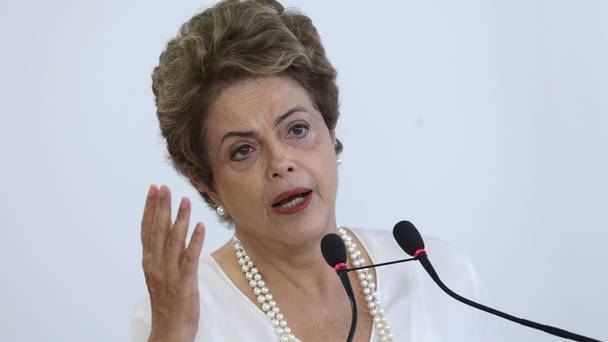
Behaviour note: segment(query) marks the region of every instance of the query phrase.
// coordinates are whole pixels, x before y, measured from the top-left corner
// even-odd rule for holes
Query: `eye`
[[[300,123],[294,125],[289,129],[289,133],[297,138],[302,138],[306,136],[310,128],[305,124]]]
[[[238,161],[240,161],[246,159],[250,153],[251,153],[254,148],[253,146],[246,144],[244,144],[239,146],[231,152],[230,156],[231,160]]]

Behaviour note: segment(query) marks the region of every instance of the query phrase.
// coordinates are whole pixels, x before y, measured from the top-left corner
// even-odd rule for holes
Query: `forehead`
[[[310,111],[314,110],[309,94],[298,82],[286,76],[267,76],[243,79],[223,89],[210,107],[206,119],[206,127],[212,129],[207,133],[212,136],[214,131],[228,125],[252,124],[261,120],[271,120],[282,113],[287,109],[299,105]]]

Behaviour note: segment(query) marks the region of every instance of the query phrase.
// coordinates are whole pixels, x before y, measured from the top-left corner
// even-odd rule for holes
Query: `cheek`
[[[247,215],[246,213],[253,208],[257,209],[255,204],[263,205],[263,199],[261,198],[262,188],[260,177],[255,175],[250,172],[236,172],[228,168],[225,170],[220,170],[221,174],[217,179],[218,189],[221,189],[220,195],[229,210],[236,215]]]
[[[323,144],[322,151],[318,152],[312,162],[314,166],[315,176],[323,196],[329,199],[334,199],[337,189],[337,183],[338,179],[336,157],[333,145],[329,136],[327,137],[328,141],[324,141]]]

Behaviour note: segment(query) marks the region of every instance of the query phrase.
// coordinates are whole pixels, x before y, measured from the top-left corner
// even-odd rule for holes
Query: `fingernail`
[[[160,188],[159,196],[162,198],[164,198],[167,194],[167,187],[164,185],[163,184]]]
[[[148,192],[147,197],[153,197],[156,193],[156,187],[155,185],[151,185]]]
[[[182,197],[180,203],[180,210],[185,210],[187,207],[187,202],[186,197]]]

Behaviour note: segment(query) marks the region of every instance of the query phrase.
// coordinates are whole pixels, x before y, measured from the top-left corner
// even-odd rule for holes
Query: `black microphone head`
[[[342,263],[346,263],[346,249],[343,241],[341,237],[336,234],[331,233],[324,236],[321,242],[321,251],[323,256],[330,267],[334,268],[337,264]]]
[[[416,228],[411,222],[407,221],[399,221],[394,227],[393,231],[393,235],[396,241],[399,245],[408,255],[413,256],[416,251],[420,249],[424,249],[424,242],[420,234]]]

